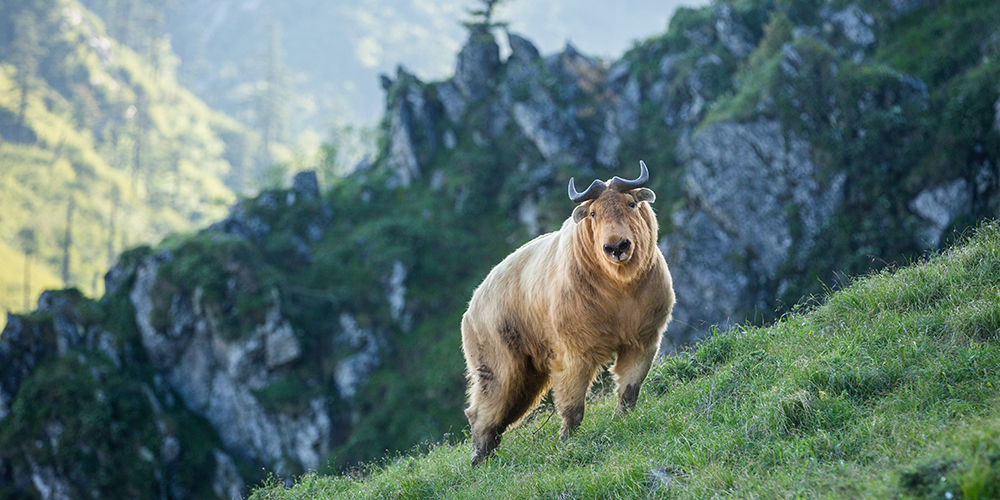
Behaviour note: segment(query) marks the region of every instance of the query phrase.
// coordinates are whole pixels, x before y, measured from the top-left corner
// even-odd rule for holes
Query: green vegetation
[[[168,486],[191,498],[214,498],[211,482],[215,461],[213,450],[221,446],[213,428],[188,410],[168,388],[156,380],[137,355],[141,348],[134,330],[134,311],[124,310],[121,296],[109,296],[101,301],[90,300],[74,289],[50,293],[51,303],[58,303],[55,310],[36,312],[19,317],[20,330],[16,334],[32,339],[16,345],[23,351],[6,354],[25,363],[0,366],[0,378],[6,385],[27,374],[19,372],[26,366],[32,367],[31,376],[24,379],[0,429],[0,461],[23,470],[52,469],[75,479],[64,487],[70,497],[133,498],[157,497]],[[55,318],[57,314],[76,322],[84,344],[68,352],[61,352],[60,344],[72,342]],[[16,485],[0,480],[0,498],[25,498]],[[122,256],[124,266],[139,252],[134,250]]]
[[[470,469],[468,443],[432,445],[337,478],[306,474],[289,490],[274,481],[253,492],[252,499],[383,498],[694,498],[724,497],[823,498],[996,498],[1000,493],[1000,375],[995,369],[1000,360],[1000,228],[996,223],[985,223],[968,241],[918,264],[862,277],[818,306],[804,305],[766,329],[748,326],[718,333],[689,352],[667,359],[650,373],[635,411],[624,418],[613,418],[614,400],[597,391],[579,433],[561,444],[550,408],[542,407],[528,423],[508,432],[496,458],[476,469]]]
[[[0,240],[7,248],[22,251],[16,237],[25,227],[34,231],[38,246],[32,260],[42,268],[30,284],[32,305],[43,288],[53,288],[52,275],[61,277],[62,287],[75,286],[96,297],[104,290],[102,276],[121,250],[137,244],[156,242],[167,234],[202,226],[221,217],[234,198],[233,189],[241,187],[248,136],[240,124],[213,111],[178,85],[168,45],[158,52],[140,56],[105,35],[102,22],[73,0],[11,1],[0,4],[0,193]],[[0,309],[23,311],[22,259],[10,259],[0,275]]]
[[[715,34],[713,7],[678,10],[665,34],[645,41],[624,56],[645,90],[665,82],[663,104],[647,101],[640,106],[638,130],[624,138],[618,155],[623,165],[640,158],[663,169],[652,185],[664,202],[657,212],[665,235],[672,233],[671,215],[683,205],[684,168],[675,154],[680,129],[669,121],[682,118],[678,103],[692,102],[692,88],[699,86],[706,105],[693,120],[696,132],[721,121],[779,120],[787,132],[808,141],[823,183],[844,174],[844,201],[821,233],[808,257],[786,264],[776,276],[765,294],[789,306],[846,276],[864,273],[872,266],[918,258],[924,249],[917,236],[922,222],[908,204],[924,189],[960,179],[977,186],[970,215],[957,218],[944,234],[959,233],[984,217],[996,217],[995,184],[991,184],[1000,150],[1000,131],[995,124],[995,104],[1000,98],[1000,47],[995,26],[1000,25],[1000,3],[983,0],[956,0],[918,5],[903,15],[893,14],[894,2],[872,0],[855,3],[873,19],[871,46],[855,45],[830,19],[832,13],[848,8],[852,1],[719,1],[714,4],[731,8],[732,23],[747,27],[756,42],[752,53],[744,59],[735,59]],[[781,311],[745,311],[765,321],[774,320]],[[663,76],[663,60],[671,57],[669,76]]]
[[[922,251],[916,235],[925,224],[908,205],[921,191],[962,178],[975,190],[970,213],[953,221],[944,238],[997,214],[1000,132],[995,123],[1000,77],[995,31],[1000,10],[991,0],[935,2],[896,18],[885,0],[859,2],[877,21],[871,46],[851,45],[814,0],[738,1],[677,11],[666,34],[640,43],[623,58],[628,73],[614,83],[596,66],[575,74],[568,53],[520,68],[532,76],[466,105],[461,124],[444,117],[437,86],[401,72],[388,90],[387,108],[406,124],[420,171],[405,188],[393,170],[388,136],[371,166],[344,176],[337,159],[349,145],[331,143],[315,158],[295,158],[266,172],[277,186],[289,169],[317,168],[327,189],[317,200],[281,187],[238,201],[221,226],[195,234],[190,231],[216,220],[248,179],[248,158],[276,137],[277,121],[262,140],[199,102],[176,84],[168,45],[147,43],[141,56],[104,37],[102,23],[72,0],[43,0],[0,5],[0,261],[15,263],[0,269],[0,307],[22,308],[22,262],[29,258],[32,294],[61,280],[91,294],[101,294],[101,273],[122,249],[173,234],[154,247],[142,246],[118,255],[119,288],[98,302],[72,298],[91,315],[82,326],[107,329],[125,359],[120,369],[92,346],[57,355],[54,319],[44,313],[25,317],[50,352],[29,369],[0,435],[1,462],[30,470],[29,460],[71,470],[84,446],[107,453],[90,437],[118,444],[110,460],[130,464],[120,471],[99,460],[80,470],[81,484],[127,484],[133,496],[147,496],[149,484],[178,484],[206,498],[219,435],[180,404],[158,411],[138,393],[164,403],[174,397],[147,365],[128,292],[140,260],[163,254],[152,298],[154,328],[179,326],[177,308],[198,302],[227,342],[253,334],[275,306],[290,324],[303,354],[273,370],[265,386],[250,391],[267,411],[294,414],[322,396],[336,431],[320,473],[345,473],[344,477],[303,476],[292,490],[273,483],[255,493],[256,499],[322,497],[531,497],[890,496],[997,496],[999,416],[997,412],[1000,245],[996,224],[986,224],[969,243],[912,267],[872,275],[835,294],[846,276],[868,272],[869,266],[916,260]],[[530,236],[522,212],[533,211],[539,231],[554,230],[569,213],[565,178],[627,176],[640,157],[657,170],[651,181],[662,235],[670,242],[674,215],[689,203],[681,141],[718,122],[780,121],[785,131],[807,141],[822,182],[844,176],[844,201],[812,242],[811,252],[777,270],[759,296],[797,305],[803,296],[831,294],[825,305],[762,311],[755,324],[716,334],[697,348],[667,360],[652,373],[635,414],[613,420],[611,403],[599,389],[580,434],[559,444],[550,407],[544,407],[527,424],[510,432],[495,461],[471,471],[462,438],[465,379],[458,324],[471,292],[491,267]],[[545,156],[514,120],[498,111],[505,91],[519,104],[550,100],[569,133],[561,155]],[[633,130],[622,128],[616,168],[572,162],[593,158],[615,100],[608,88],[628,81],[640,89]],[[379,355],[366,380],[345,396],[337,385],[338,365],[370,342]],[[168,434],[179,439],[188,458],[150,462],[143,451]],[[745,56],[738,56],[720,39],[718,7],[732,27],[745,28]],[[415,446],[411,452],[352,472],[352,466]],[[262,468],[236,457],[242,478],[253,481]],[[63,435],[46,446],[52,421],[63,421]],[[101,402],[95,392],[105,381],[116,389]],[[365,339],[345,339],[345,330],[361,331]],[[829,6],[839,12],[851,2],[836,0]],[[168,470],[169,481],[149,477]]]

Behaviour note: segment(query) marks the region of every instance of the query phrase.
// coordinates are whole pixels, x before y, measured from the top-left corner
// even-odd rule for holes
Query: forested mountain
[[[124,248],[158,241],[166,235],[202,226],[220,218],[242,185],[252,136],[236,121],[214,111],[177,84],[175,70],[177,62],[168,45],[156,44],[140,55],[107,36],[102,21],[73,0],[7,1],[0,4],[0,251],[5,263],[0,272],[0,309],[23,310],[23,254],[27,253],[32,266],[28,276],[32,304],[43,287],[74,286],[97,297],[103,290],[102,276]]]
[[[69,291],[46,294],[33,314],[12,316],[0,339],[0,486],[0,497],[59,491],[69,498],[91,496],[232,497],[266,470],[288,477],[313,467],[328,473],[427,441],[459,440],[466,424],[459,320],[474,287],[503,256],[535,235],[558,227],[573,209],[564,192],[568,178],[633,177],[639,159],[649,164],[663,251],[673,272],[678,301],[662,347],[666,351],[708,335],[712,325],[772,321],[793,305],[853,275],[915,258],[944,244],[976,220],[997,217],[1000,144],[1000,4],[989,0],[911,1],[742,0],[677,11],[665,33],[642,42],[615,61],[603,62],[568,45],[559,53],[542,55],[526,37],[509,34],[509,57],[502,58],[491,16],[472,20],[452,78],[426,83],[404,69],[382,81],[387,96],[377,159],[320,188],[315,175],[300,173],[290,188],[269,190],[234,204],[227,217],[198,233],[127,251],[105,278],[107,293],[96,302]]]

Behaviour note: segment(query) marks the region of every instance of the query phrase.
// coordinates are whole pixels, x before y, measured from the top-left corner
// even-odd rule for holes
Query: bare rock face
[[[919,242],[927,249],[937,249],[946,228],[958,217],[970,214],[972,210],[972,188],[964,178],[960,178],[948,183],[921,191],[909,204],[910,209],[924,220],[924,226],[918,235]]]
[[[182,398],[186,406],[209,421],[217,431],[226,449],[244,458],[269,464],[280,470],[287,470],[286,459],[290,458],[304,468],[316,468],[329,451],[332,423],[324,398],[315,398],[304,411],[289,414],[269,412],[254,394],[275,380],[275,370],[299,358],[302,352],[291,325],[281,316],[279,291],[271,290],[272,303],[265,312],[265,321],[250,333],[238,336],[222,331],[218,308],[205,298],[201,289],[176,292],[171,300],[170,321],[166,327],[154,325],[155,304],[154,299],[158,268],[173,257],[163,252],[148,258],[138,267],[130,298],[134,306],[142,343],[150,360]]]
[[[213,452],[216,464],[216,470],[212,484],[212,490],[218,498],[226,499],[237,500],[243,497],[244,489],[244,483],[232,458],[221,450],[215,449]]]
[[[604,111],[605,115],[603,130],[598,142],[595,158],[598,163],[607,167],[618,167],[617,153],[622,141],[622,135],[633,132],[639,124],[638,106],[642,96],[638,80],[631,72],[629,65],[626,61],[619,61],[609,69],[606,79],[606,84],[609,91],[610,99]]]
[[[454,80],[457,87],[465,97],[471,100],[481,100],[489,94],[494,86],[494,80],[500,69],[499,47],[491,34],[482,30],[472,30],[468,40],[458,56]]]
[[[397,78],[390,88],[390,106],[387,110],[389,151],[386,163],[394,175],[389,182],[391,188],[409,186],[412,181],[421,177],[421,165],[428,161],[437,147],[437,141],[434,123],[436,114],[432,107],[432,101],[425,95],[420,80],[400,67],[397,70]],[[451,116],[460,117],[464,109],[464,103],[459,96],[449,96],[446,91],[445,97],[462,104],[452,103],[445,108]]]
[[[341,330],[337,337],[338,343],[350,348],[354,353],[338,362],[334,376],[339,392],[343,398],[349,399],[354,397],[358,388],[367,381],[369,374],[381,364],[379,353],[384,343],[379,335],[371,328],[364,328],[360,327],[354,317],[345,312],[340,315],[339,319]]]
[[[875,25],[873,17],[864,11],[856,4],[850,4],[848,7],[829,16],[830,21],[838,27],[847,39],[853,43],[863,47],[867,47],[875,43],[876,38],[871,28]]]
[[[450,121],[457,124],[461,122],[468,103],[452,81],[442,83],[437,86],[437,98],[442,105],[446,115]],[[453,144],[450,148],[454,148]]]
[[[524,64],[532,64],[540,58],[540,53],[530,40],[513,33],[507,32],[508,40],[511,50],[511,54],[507,62],[509,65],[513,62]]]
[[[668,341],[676,344],[701,337],[710,325],[728,326],[756,307],[769,307],[767,290],[782,287],[775,282],[780,265],[804,258],[824,224],[842,201],[844,177],[840,175],[825,183],[820,181],[807,142],[782,128],[778,122],[762,120],[745,124],[721,122],[699,131],[681,145],[680,155],[686,159],[686,207],[674,214],[675,232],[663,237],[660,245],[669,263],[679,295],[675,318],[668,331]]]
[[[99,305],[75,290],[45,291],[40,298],[37,312],[27,315],[12,315],[0,338],[0,426],[25,426],[24,415],[13,410],[12,405],[45,405],[42,420],[27,425],[41,425],[43,437],[27,437],[27,445],[15,438],[4,443],[7,449],[0,450],[0,483],[13,485],[40,498],[71,499],[96,497],[107,490],[86,490],[81,481],[91,471],[130,470],[118,477],[170,493],[170,498],[185,499],[195,496],[178,479],[177,464],[192,448],[179,439],[178,430],[167,424],[165,407],[169,407],[172,419],[184,411],[177,408],[171,390],[159,390],[158,378],[136,377],[137,353],[129,342],[105,329],[99,322],[102,318]],[[40,402],[21,398],[32,397],[31,388],[25,396],[21,385],[37,371],[52,370],[54,366],[60,378],[54,385],[68,385],[66,395],[77,391],[74,399],[57,398]],[[150,437],[150,441],[142,440],[122,443],[111,454],[98,452],[83,470],[75,453],[65,454],[62,450],[92,450],[95,441],[103,445],[109,435]],[[79,429],[80,421],[109,434],[82,436],[66,430]],[[122,452],[128,456],[129,451],[138,452],[132,457],[144,461],[140,469],[132,469],[133,464],[123,462]],[[245,484],[237,472],[234,481],[236,494],[226,498],[240,498]],[[121,408],[123,404],[135,410],[123,413],[101,410],[105,408]],[[133,274],[136,267],[125,264],[131,271],[119,268],[116,273]],[[132,279],[119,274],[122,285]],[[202,464],[209,475],[213,464]]]
[[[926,0],[890,0],[891,14],[894,18],[900,17],[920,8],[927,6],[929,2]]]
[[[715,21],[715,31],[721,43],[737,58],[744,58],[750,55],[756,45],[753,35],[748,28],[739,23],[734,19],[732,6],[720,3],[716,5],[714,9]]]
[[[546,162],[553,164],[573,164],[586,168],[592,164],[592,155],[588,150],[587,137],[576,116],[576,109],[568,103],[585,92],[591,92],[604,83],[605,71],[598,62],[579,53],[570,44],[563,52],[545,58],[541,65],[515,64],[509,65],[502,87],[501,101],[509,112],[521,133],[535,146]],[[543,85],[546,74],[556,82],[551,85]]]

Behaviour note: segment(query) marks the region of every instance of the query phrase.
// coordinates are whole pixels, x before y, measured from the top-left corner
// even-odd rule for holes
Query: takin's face
[[[574,222],[584,224],[588,234],[592,235],[595,253],[613,269],[626,265],[633,257],[636,247],[636,240],[648,226],[643,217],[650,212],[640,204],[644,202],[652,202],[656,196],[649,188],[637,188],[623,193],[609,189],[603,192],[597,199],[583,203],[573,211]]]

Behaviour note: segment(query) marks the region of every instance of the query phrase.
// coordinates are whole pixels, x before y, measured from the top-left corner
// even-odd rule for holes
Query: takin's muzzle
[[[632,242],[628,239],[622,238],[613,243],[606,243],[603,247],[604,252],[611,261],[616,263],[620,263],[628,260],[631,256]]]

